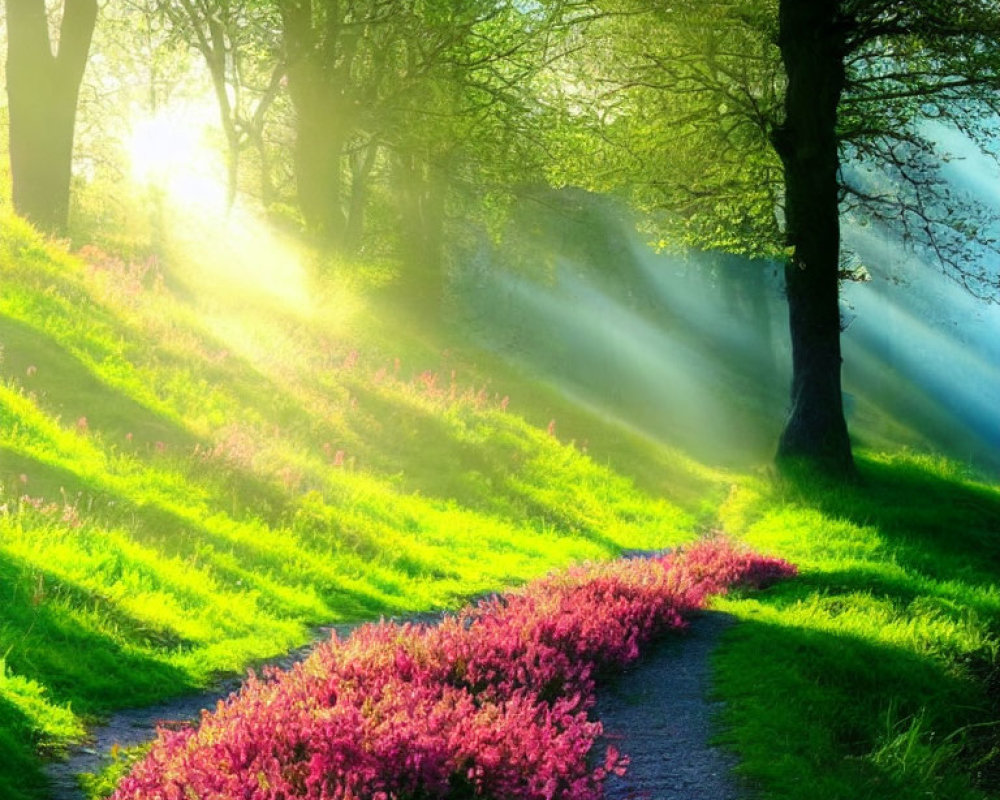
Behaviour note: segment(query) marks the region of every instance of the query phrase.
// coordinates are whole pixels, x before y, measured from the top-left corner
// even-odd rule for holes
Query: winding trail
[[[708,700],[710,685],[710,655],[723,631],[732,624],[731,618],[717,612],[701,612],[694,616],[686,633],[668,635],[652,646],[648,654],[610,685],[599,688],[595,716],[604,723],[605,739],[631,758],[626,776],[610,776],[606,782],[606,800],[741,800],[742,795],[731,773],[736,759],[710,744],[712,718],[716,705]],[[239,688],[241,677],[234,677],[205,692],[180,698],[161,705],[118,712],[92,731],[89,744],[74,748],[67,759],[48,763],[46,770],[51,782],[51,800],[85,800],[74,776],[81,772],[94,772],[109,764],[112,748],[132,746],[153,739],[158,724],[178,724],[199,718],[202,709],[213,709],[218,701]],[[308,655],[317,642],[328,639],[332,630],[344,638],[361,622],[318,628],[316,642],[269,663],[284,668]],[[407,621],[436,621],[441,615],[422,615]]]

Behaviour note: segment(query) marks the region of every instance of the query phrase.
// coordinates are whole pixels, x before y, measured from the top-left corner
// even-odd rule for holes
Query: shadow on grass
[[[98,504],[103,499],[112,499],[112,496],[76,473],[62,467],[42,462],[30,456],[8,448],[0,444],[0,482],[8,499],[15,499],[20,496],[27,495],[34,498],[41,498],[53,502],[73,502],[78,496],[85,496]]]
[[[376,470],[384,474],[399,474],[405,490],[418,492],[445,500],[457,500],[468,507],[498,511],[493,489],[496,479],[513,469],[518,449],[512,446],[488,448],[479,442],[456,441],[454,429],[441,414],[421,409],[417,403],[408,404],[388,397],[358,381],[352,384],[351,390],[361,405],[379,424],[365,432],[364,455]]]
[[[135,449],[141,451],[154,448],[160,443],[168,442],[174,446],[192,448],[196,440],[191,433],[125,394],[101,381],[86,366],[48,335],[16,320],[0,315],[0,342],[3,346],[2,374],[17,379],[24,388],[35,395],[40,406],[53,417],[61,417],[66,425],[85,417],[88,430],[98,431],[121,449]]]
[[[76,713],[98,713],[126,705],[141,705],[171,694],[177,694],[194,688],[190,676],[159,659],[141,654],[144,648],[169,646],[143,623],[86,589],[0,553],[0,585],[6,587],[0,602],[0,630],[6,663],[14,673],[28,675],[44,686],[53,700],[59,703],[71,702]],[[98,628],[98,619],[105,630]]]
[[[42,796],[47,785],[47,781],[40,769],[36,753],[37,738],[27,717],[15,706],[2,697],[0,697],[0,788],[0,796],[7,800],[36,800]]]
[[[965,798],[981,797],[970,786],[969,765],[975,743],[951,735],[984,720],[987,704],[979,683],[953,675],[941,660],[846,633],[820,630],[790,616],[787,624],[759,621],[745,615],[725,636],[725,644],[716,655],[715,685],[727,699],[721,739],[741,752],[745,776],[767,788],[769,797],[791,800],[875,800],[930,797]],[[792,594],[805,595],[812,589],[803,586]]]
[[[924,581],[901,572],[881,570],[875,566],[856,565],[839,569],[827,569],[821,572],[807,572],[796,580],[804,592],[774,600],[775,606],[792,605],[810,595],[819,595],[834,600],[837,596],[861,593],[891,600],[900,610],[918,604],[920,613],[932,611],[954,622],[962,620],[970,610],[986,619],[997,618],[1000,613],[1000,597],[989,594],[995,585],[989,581],[985,583]]]
[[[971,481],[946,462],[904,455],[889,458],[861,455],[858,460],[859,481],[848,485],[825,483],[803,473],[785,477],[763,506],[771,514],[760,531],[803,567],[802,575],[751,598],[722,601],[722,606],[742,618],[718,657],[719,688],[730,703],[731,738],[747,759],[747,772],[766,786],[770,796],[800,800],[947,798],[981,800],[997,765],[1000,673],[996,642],[1000,639],[1000,490]]]
[[[518,483],[518,477],[539,450],[538,443],[529,441],[521,431],[514,429],[484,431],[468,442],[460,440],[445,416],[391,400],[361,385],[352,388],[368,411],[386,425],[367,431],[366,456],[374,461],[375,468],[384,473],[398,473],[404,490],[460,503],[464,506],[520,524],[531,521],[572,533],[604,548],[609,553],[618,553],[619,545],[571,504],[572,492],[564,492],[564,502],[539,500]],[[539,489],[552,487],[562,490],[571,478],[553,472]]]
[[[929,577],[946,580],[958,577],[995,582],[1000,574],[1000,489],[975,483],[938,465],[917,459],[879,460],[859,455],[857,459],[860,479],[856,485],[825,486],[805,477],[791,478],[791,484],[801,495],[802,501],[832,518],[846,519],[858,525],[876,527],[896,548],[898,561],[902,566],[915,568]]]

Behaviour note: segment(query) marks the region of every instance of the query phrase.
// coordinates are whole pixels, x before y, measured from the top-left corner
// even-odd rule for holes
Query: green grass
[[[383,317],[364,294],[330,282],[313,287],[321,298],[302,309],[193,277],[179,258],[133,264],[93,249],[80,260],[43,241],[26,225],[5,215],[0,225],[0,592],[0,797],[33,800],[45,796],[39,760],[80,739],[84,725],[117,708],[150,703],[206,685],[219,673],[237,671],[304,642],[315,624],[455,606],[472,595],[517,584],[571,561],[611,557],[625,548],[660,548],[692,538],[701,529],[724,485],[717,473],[598,419],[451,342],[419,336]],[[667,479],[680,489],[678,500],[666,500],[661,490]],[[558,438],[545,430],[552,417],[559,420]]]
[[[753,546],[785,556],[800,565],[801,576],[761,596],[727,599],[717,605],[740,619],[716,660],[719,694],[728,700],[726,738],[744,757],[743,773],[775,798],[977,798],[997,795],[1000,713],[998,647],[1000,628],[1000,488],[975,483],[950,463],[909,455],[861,457],[859,485],[830,487],[809,478],[748,481],[734,489],[719,513],[726,526]]]
[[[953,464],[911,455],[863,455],[858,485],[832,487],[807,478],[724,474],[590,412],[490,356],[462,346],[460,334],[417,334],[401,315],[387,314],[359,277],[312,284],[310,303],[298,306],[220,282],[169,249],[161,261],[128,262],[95,249],[73,258],[9,216],[0,216],[0,632],[0,798],[40,800],[45,794],[40,761],[80,739],[84,726],[112,710],[178,695],[302,643],[314,624],[455,606],[474,594],[515,585],[573,560],[614,557],[622,549],[672,546],[715,526],[801,566],[801,576],[759,595],[721,599],[717,606],[740,618],[717,655],[717,689],[727,703],[725,740],[741,754],[746,778],[767,797],[818,800],[998,797],[1000,578],[1000,489],[976,483]]]

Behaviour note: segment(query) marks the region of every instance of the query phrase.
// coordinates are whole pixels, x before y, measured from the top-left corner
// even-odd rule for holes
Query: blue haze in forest
[[[608,416],[714,463],[743,465],[771,457],[788,405],[790,351],[780,269],[775,264],[718,254],[667,255],[655,253],[636,232],[632,221],[595,197],[575,197],[570,206],[582,211],[584,224],[567,214],[532,215],[532,225],[519,227],[518,270],[509,270],[505,250],[484,244],[457,277],[456,288],[470,308],[468,322],[488,346]],[[845,409],[853,436],[862,444],[935,450],[970,461],[992,471],[1000,470],[1000,306],[974,298],[889,230],[844,219],[844,243],[871,272],[871,281],[843,285]],[[947,165],[957,180],[958,161]]]

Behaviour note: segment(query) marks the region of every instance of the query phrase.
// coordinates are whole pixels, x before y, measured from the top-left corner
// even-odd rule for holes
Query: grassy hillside
[[[624,548],[660,548],[693,537],[704,523],[720,484],[719,476],[563,404],[539,387],[489,382],[485,368],[452,344],[419,338],[372,309],[362,291],[332,280],[306,286],[294,302],[252,281],[170,267],[170,258],[129,263],[90,247],[75,257],[47,244],[17,219],[0,220],[0,587],[0,796],[13,800],[43,796],[36,754],[56,751],[79,736],[86,721],[115,707],[146,703],[185,691],[303,642],[314,624],[456,605],[464,597],[524,581],[570,560],[610,557]],[[663,499],[667,480],[677,484],[679,502]]]
[[[91,247],[71,256],[6,215],[0,227],[0,798],[38,800],[46,795],[39,760],[81,737],[86,723],[111,710],[179,694],[305,641],[314,624],[454,606],[466,597],[522,582],[572,560],[610,558],[625,548],[665,548],[717,527],[800,565],[801,577],[762,594],[717,602],[741,620],[717,655],[718,692],[727,701],[725,741],[741,753],[745,775],[770,798],[998,798],[1000,490],[974,481],[955,465],[904,454],[862,456],[860,484],[847,487],[717,471],[605,420],[463,343],[462,335],[420,333],[377,299],[379,276],[333,267],[322,281],[308,279],[285,254],[207,251],[195,260],[181,242],[166,243],[161,259],[125,259]]]
[[[768,788],[768,797],[800,800],[882,798],[980,798],[1000,795],[1000,487],[978,483],[953,464],[926,457],[863,455],[859,485],[830,487],[805,476],[795,480],[743,479],[719,509],[722,523],[754,547],[786,557],[799,565],[800,577],[762,596],[721,600],[718,605],[740,620],[716,659],[719,693],[728,699],[726,740],[744,756],[744,774]]]

